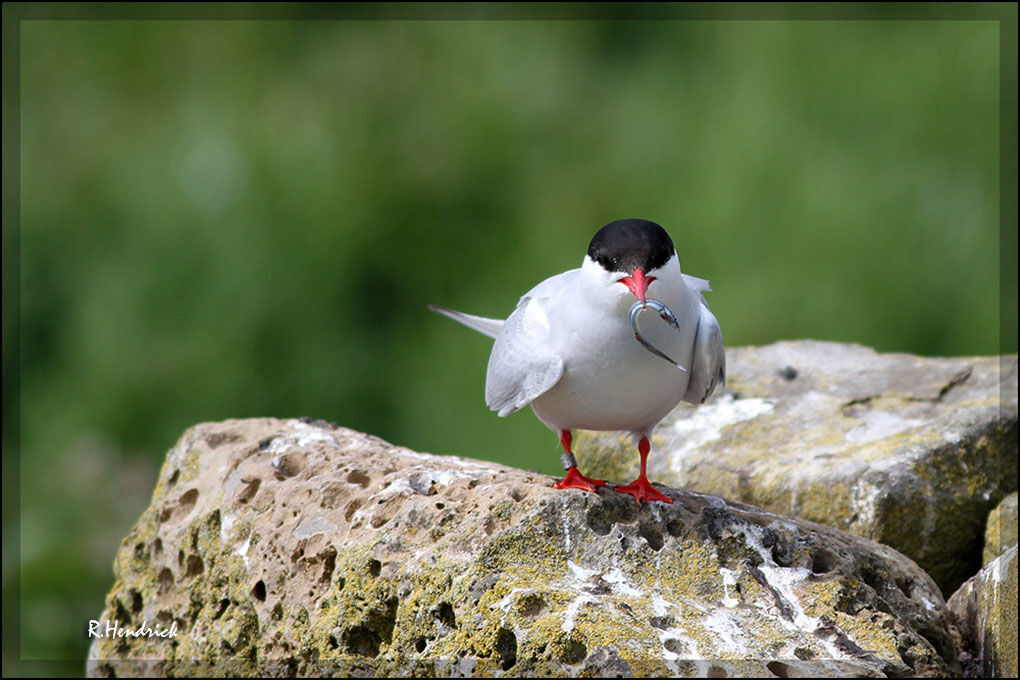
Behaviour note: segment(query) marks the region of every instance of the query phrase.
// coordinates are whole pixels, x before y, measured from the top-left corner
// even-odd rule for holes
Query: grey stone
[[[949,594],[980,568],[984,526],[989,512],[1005,495],[1017,490],[1017,356],[938,359],[901,354],[881,354],[862,346],[810,341],[799,341],[728,350],[727,390],[700,407],[681,405],[654,430],[648,468],[652,481],[750,503],[778,513],[816,521],[890,545],[916,561]],[[575,450],[583,473],[615,481],[629,481],[637,476],[638,457],[629,440],[612,433],[580,433]]]
[[[665,489],[676,503],[637,506],[631,498],[603,488],[598,494],[551,488],[552,478],[479,461],[417,453],[347,429],[293,420],[253,419],[195,426],[168,453],[151,502],[115,557],[115,580],[99,620],[177,628],[175,638],[105,637],[93,639],[88,670],[93,677],[110,675],[587,676],[757,675],[942,676],[958,674],[960,645],[937,585],[912,562],[888,547],[835,529],[694,492]]]
[[[970,651],[976,659],[976,667],[972,675],[976,677],[1017,677],[1018,669],[1017,623],[1018,599],[1018,550],[1015,544],[964,584],[949,600],[949,607],[958,619]]]
[[[1018,539],[1018,493],[1014,492],[1008,496],[993,510],[988,519],[985,535],[985,544],[983,556],[983,564],[987,565],[1010,547],[1017,545]]]

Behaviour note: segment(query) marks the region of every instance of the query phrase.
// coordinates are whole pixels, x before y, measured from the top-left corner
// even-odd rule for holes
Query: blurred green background
[[[997,22],[921,20],[844,21],[68,21],[23,21],[21,33],[20,298],[21,620],[11,619],[7,596],[18,586],[16,569],[4,568],[4,630],[20,629],[20,658],[58,660],[56,672],[81,673],[88,619],[100,614],[118,543],[147,504],[162,456],[184,429],[199,422],[258,416],[324,418],[418,450],[482,458],[556,474],[558,441],[527,411],[500,420],[484,406],[484,373],[491,341],[425,310],[430,302],[488,316],[508,315],[520,294],[547,276],[579,265],[593,232],[612,219],[644,216],[669,229],[686,272],[712,280],[709,301],[730,347],[806,337],[927,355],[983,355],[1016,351],[1016,272],[999,272],[999,30]],[[1000,319],[1000,294],[1009,296],[1013,317]]]

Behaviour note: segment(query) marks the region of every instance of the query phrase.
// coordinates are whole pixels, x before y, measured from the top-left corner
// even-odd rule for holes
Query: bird
[[[632,218],[613,221],[596,231],[580,267],[549,277],[524,294],[506,320],[477,316],[430,304],[430,309],[494,339],[486,374],[485,396],[487,405],[502,418],[529,405],[538,419],[559,436],[565,477],[553,486],[594,492],[607,482],[585,476],[578,469],[572,447],[574,430],[622,431],[630,434],[640,455],[640,475],[632,484],[615,486],[615,491],[632,495],[639,506],[652,500],[671,504],[673,500],[650,484],[646,470],[651,433],[656,424],[680,402],[703,403],[725,380],[725,350],[720,326],[702,295],[710,290],[708,281],[682,273],[674,243],[662,225],[646,219]],[[661,317],[676,324],[648,324],[640,333],[632,317],[655,301]]]

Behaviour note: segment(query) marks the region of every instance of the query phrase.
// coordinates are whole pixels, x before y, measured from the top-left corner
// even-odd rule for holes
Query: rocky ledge
[[[715,495],[839,528],[894,547],[924,568],[947,596],[982,567],[982,542],[987,514],[1008,494],[1017,490],[1017,356],[929,358],[900,354],[881,354],[862,346],[812,341],[800,341],[728,350],[729,373],[726,391],[700,407],[680,405],[653,431],[653,450],[648,463],[649,478],[661,483]],[[585,474],[629,480],[638,474],[637,457],[629,441],[609,433],[584,433],[577,440],[578,459]]]
[[[115,579],[92,644],[87,672],[92,676],[137,675],[618,676],[953,676],[1016,668],[1016,552],[1007,550],[962,590],[951,610],[934,580],[914,562],[890,547],[839,529],[694,491],[663,488],[676,503],[637,506],[631,498],[603,488],[597,494],[551,488],[552,478],[487,462],[419,453],[321,421],[253,419],[204,424],[189,429],[167,456],[152,500],[115,557]],[[989,632],[984,620],[997,613],[1004,626]],[[1002,617],[1002,602],[1013,602],[1013,617]],[[143,630],[139,636],[117,635],[117,630]]]

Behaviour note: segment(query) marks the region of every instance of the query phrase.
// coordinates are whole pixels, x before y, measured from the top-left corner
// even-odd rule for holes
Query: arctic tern
[[[505,320],[480,317],[432,305],[431,309],[495,339],[486,374],[486,404],[503,417],[530,404],[537,418],[560,436],[566,477],[553,486],[594,491],[606,482],[581,475],[572,450],[573,429],[627,431],[636,442],[640,456],[640,476],[632,483],[614,489],[633,496],[639,505],[652,499],[672,504],[673,500],[652,486],[646,476],[650,432],[679,402],[702,403],[725,379],[725,353],[720,327],[701,294],[709,289],[708,281],[683,274],[672,240],[662,226],[644,219],[624,219],[605,224],[593,237],[581,266],[546,279],[521,297],[513,313]],[[670,325],[649,319],[639,331],[637,318],[644,309],[651,309]]]

